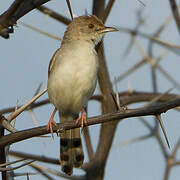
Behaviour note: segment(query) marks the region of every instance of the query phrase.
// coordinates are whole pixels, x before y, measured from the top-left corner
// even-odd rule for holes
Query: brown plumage
[[[50,63],[48,73],[49,71],[48,86],[48,93],[50,100],[54,105],[55,109],[59,110],[60,114],[60,119],[61,123],[79,120],[86,121],[86,114],[83,107],[86,107],[88,100],[92,95],[95,89],[97,80],[98,64],[98,59],[97,54],[95,50],[95,46],[103,37],[104,33],[109,32],[116,31],[116,29],[109,27],[105,27],[102,22],[95,16],[81,16],[74,19],[69,25],[63,39],[62,43],[61,48],[56,51]],[[69,175],[73,174],[73,167],[81,167],[83,163],[84,157],[82,146],[81,137],[79,128],[76,129],[68,130],[60,134],[60,162],[62,167],[62,171]],[[48,124],[48,128],[52,134],[52,124],[56,124],[53,119],[55,112],[55,110]],[[82,114],[80,118],[78,118],[79,114],[82,110]]]

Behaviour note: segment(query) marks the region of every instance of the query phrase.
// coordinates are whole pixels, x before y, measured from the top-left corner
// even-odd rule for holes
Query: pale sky
[[[25,27],[18,23],[14,33],[10,35],[10,40],[0,39],[0,49],[1,55],[0,68],[0,83],[1,81],[0,109],[15,105],[17,101],[22,104],[28,101],[34,94],[41,81],[46,88],[47,82],[47,75],[48,65],[51,58],[56,49],[60,47],[60,42],[33,31]],[[165,161],[158,144],[154,138],[122,147],[116,146],[117,144],[133,138],[148,134],[149,130],[136,118],[130,118],[119,123],[114,141],[106,167],[105,180],[115,180],[119,179],[136,180],[159,180],[163,179],[165,168]],[[143,9],[143,16],[146,20],[145,25],[140,30],[144,32],[152,35],[171,13],[168,1],[159,0],[155,1],[142,1],[147,5],[144,7],[136,0],[116,0],[109,18],[106,24],[110,26],[134,28],[137,22],[136,13],[137,9]],[[124,59],[124,53],[130,40],[129,35],[121,32],[109,33],[104,39],[108,67],[112,81],[142,59],[142,56],[138,49],[134,46],[130,54]],[[12,150],[59,158],[59,138],[51,139],[42,139],[34,138],[29,140],[17,143],[11,146]],[[65,30],[65,26],[35,10],[19,20],[25,23],[29,24],[55,35],[62,37]],[[122,81],[118,85],[119,92],[127,90],[129,84],[133,90],[151,92],[152,90],[150,71],[149,65],[146,65]],[[162,116],[164,123],[172,149],[180,136],[179,129],[180,129],[179,116],[173,109]],[[161,62],[162,67],[178,82],[180,77],[179,66],[180,68],[179,56],[169,51],[167,55]],[[171,21],[164,32],[161,34],[160,39],[179,45],[179,35],[174,21]],[[73,12],[76,16],[83,15],[86,11],[91,14],[92,1],[84,0],[71,0]],[[47,105],[33,110],[40,125],[46,125],[53,110],[53,105]],[[30,128],[35,126],[29,113],[25,112],[17,118],[16,128],[20,130]],[[64,15],[70,18],[67,6],[65,1],[60,1],[54,0],[46,4],[47,6]],[[159,91],[163,93],[174,86],[168,81],[158,71]],[[89,116],[95,116],[100,114],[100,106],[95,102],[89,102]],[[95,148],[97,144],[99,131],[99,125],[91,126],[92,141]],[[170,180],[178,180],[180,176],[180,167],[178,166],[171,171]],[[11,0],[1,0],[0,13],[4,12],[12,2]],[[146,53],[148,47],[148,43],[147,39],[137,38]],[[158,45],[154,45],[154,52],[155,57],[159,56],[164,50]],[[17,170],[17,172],[32,172],[32,169],[27,167]],[[36,180],[45,179],[37,175],[30,178]],[[153,124],[152,117],[147,117],[149,123]],[[82,171],[75,171],[75,174],[82,174]],[[180,93],[175,88],[172,93]],[[42,99],[47,98],[47,94],[39,98]],[[24,177],[17,177],[18,180],[24,179]],[[51,167],[60,170],[58,166]],[[96,93],[100,92],[97,87]],[[55,120],[58,122],[58,115]],[[86,152],[86,161],[88,160]]]

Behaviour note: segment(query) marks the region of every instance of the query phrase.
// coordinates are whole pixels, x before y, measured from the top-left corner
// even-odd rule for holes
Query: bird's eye
[[[90,24],[87,26],[91,29],[94,28],[94,24]]]

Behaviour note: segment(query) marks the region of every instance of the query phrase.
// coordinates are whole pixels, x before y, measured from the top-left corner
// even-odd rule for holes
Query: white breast
[[[70,50],[66,45],[65,52],[63,48],[59,51],[59,55],[57,56],[53,70],[49,78],[48,83],[48,93],[51,101],[55,106],[59,110],[63,112],[68,112],[79,113],[84,105],[85,106],[88,100],[92,95],[94,91],[96,84],[97,79],[98,63],[98,59],[94,48],[91,43],[86,42],[82,43],[77,43],[72,45]]]

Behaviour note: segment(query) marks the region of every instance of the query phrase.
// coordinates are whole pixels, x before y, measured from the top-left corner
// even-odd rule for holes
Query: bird
[[[77,123],[81,123],[81,127],[87,124],[87,115],[85,109],[87,105],[89,98],[92,96],[97,84],[97,77],[99,66],[97,53],[95,47],[101,40],[105,33],[117,31],[117,29],[113,27],[106,27],[101,20],[94,15],[86,15],[74,18],[68,26],[66,31],[65,31],[61,46],[54,54],[50,62],[48,72],[48,94],[50,101],[55,107],[47,126],[47,129],[53,134],[52,126],[57,124],[55,123],[54,118],[56,111],[59,111],[60,117],[60,122],[62,123],[75,121]],[[73,171],[73,167],[81,167],[83,163],[84,159],[84,153],[82,147],[80,128],[67,130],[60,134],[60,162],[62,169],[62,171],[68,175],[72,175]],[[79,115],[81,111],[81,115]]]

